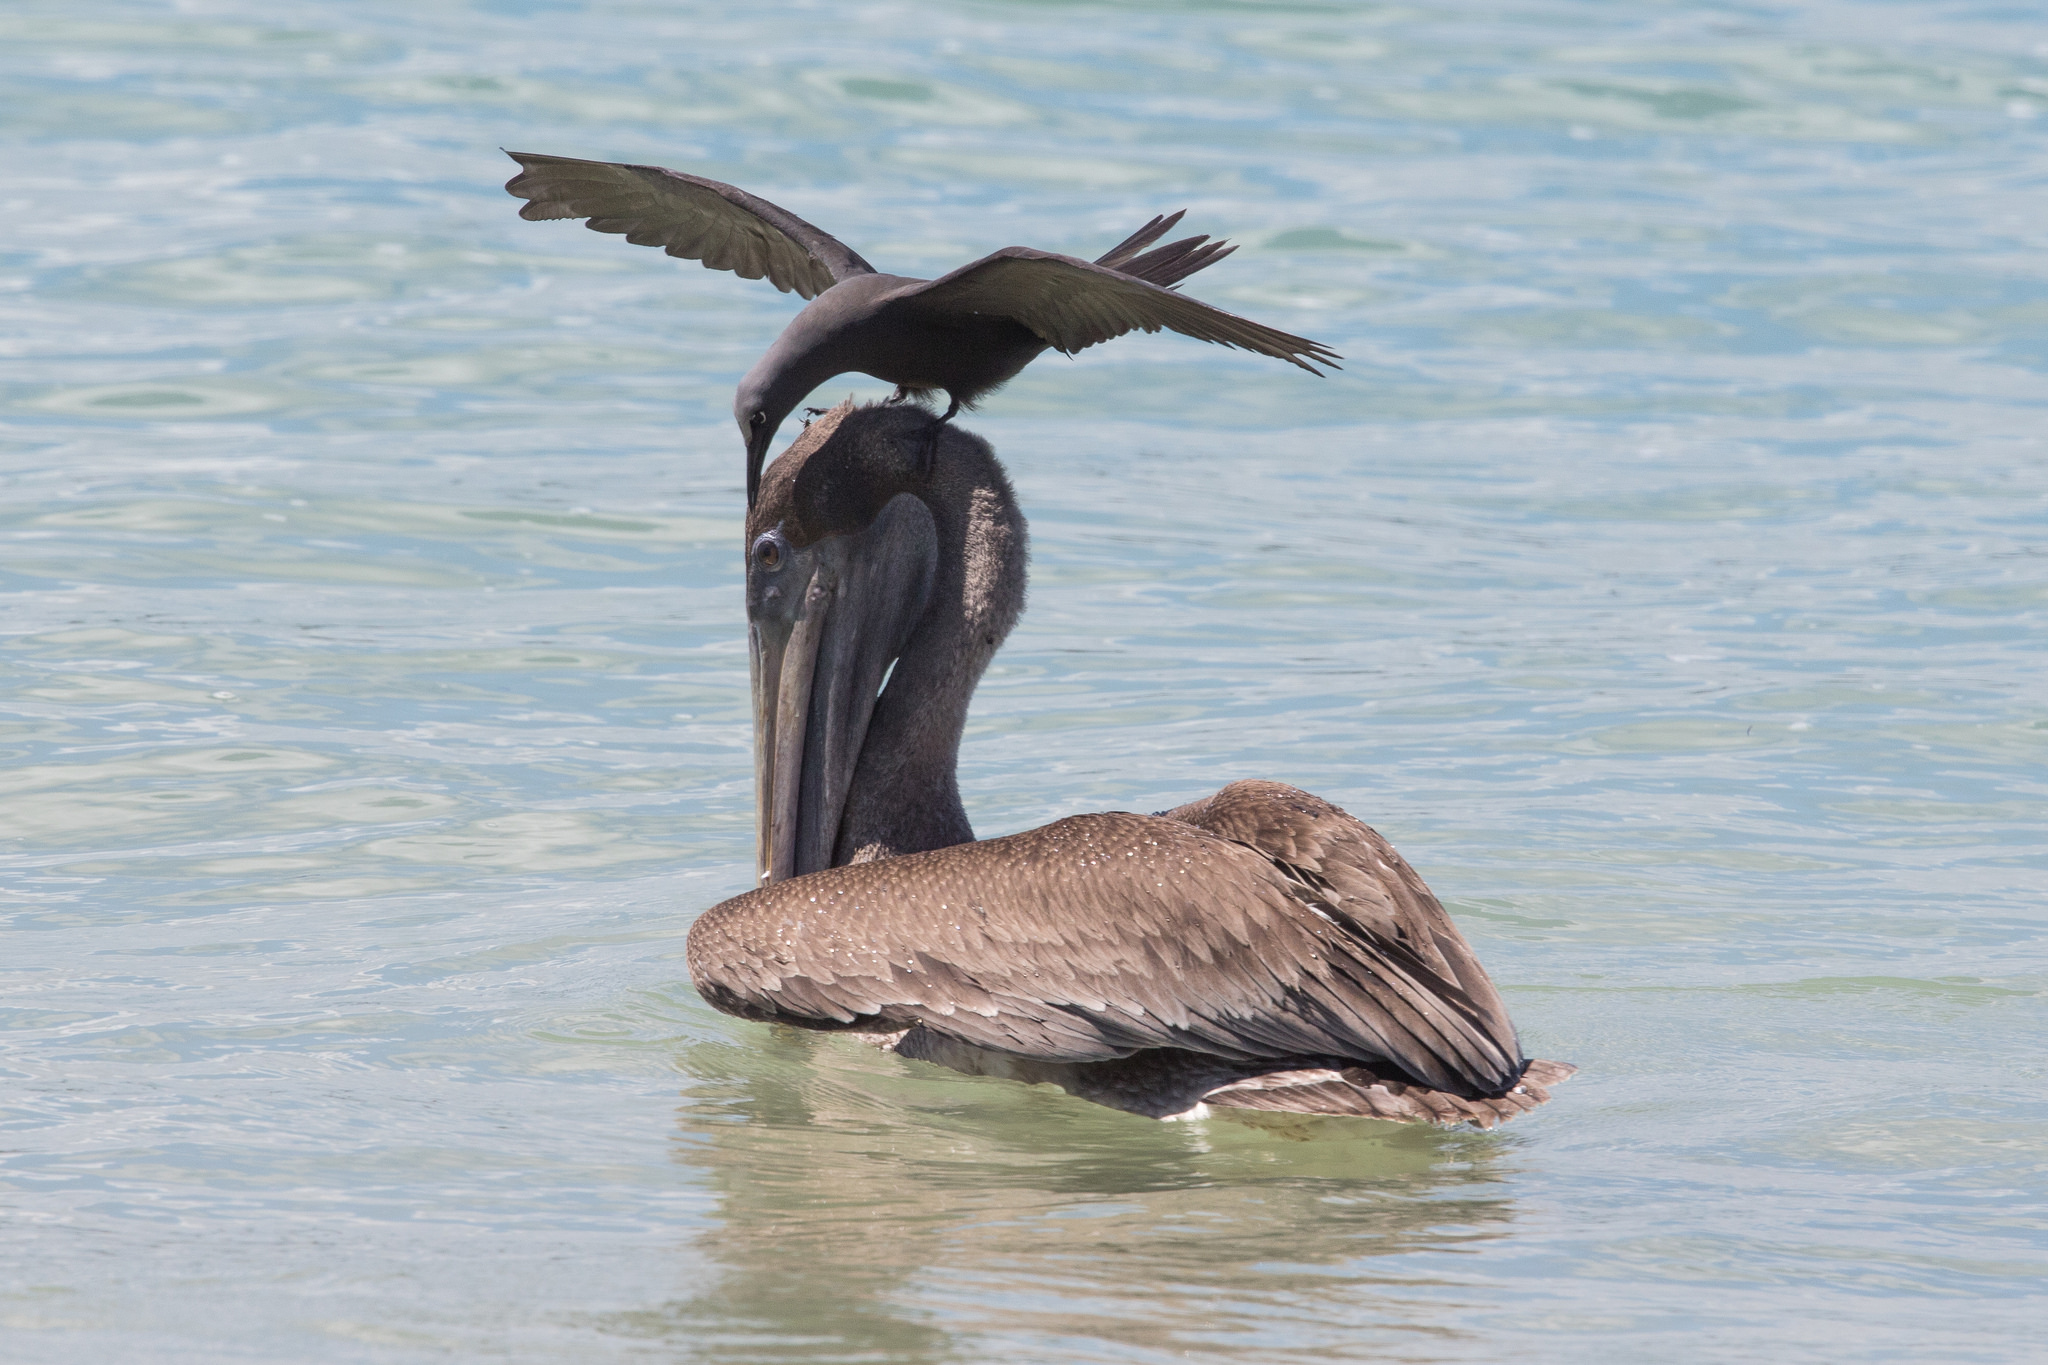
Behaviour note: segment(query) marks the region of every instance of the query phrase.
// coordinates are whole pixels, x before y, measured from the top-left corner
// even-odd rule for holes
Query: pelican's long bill
[[[938,553],[932,515],[921,500],[898,494],[865,528],[797,547],[782,541],[780,527],[749,546],[747,595],[754,718],[757,809],[757,873],[762,884],[833,866],[843,809],[883,681],[929,605]]]

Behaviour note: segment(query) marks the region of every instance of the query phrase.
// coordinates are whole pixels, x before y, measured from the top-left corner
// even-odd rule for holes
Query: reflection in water
[[[721,1360],[981,1360],[1018,1349],[1066,1358],[1319,1358],[1388,1349],[1388,1329],[1441,1337],[1446,1283],[1417,1273],[1412,1259],[1390,1275],[1364,1258],[1455,1248],[1502,1236],[1513,1215],[1503,1167],[1512,1139],[1352,1120],[1288,1118],[1259,1125],[1228,1119],[1165,1124],[1108,1111],[1047,1088],[961,1076],[841,1039],[777,1028],[690,1049],[681,1069],[698,1079],[680,1113],[681,1161],[711,1174],[723,1220],[697,1244],[724,1273],[662,1309],[613,1322],[614,1331],[669,1337],[688,1357]]]

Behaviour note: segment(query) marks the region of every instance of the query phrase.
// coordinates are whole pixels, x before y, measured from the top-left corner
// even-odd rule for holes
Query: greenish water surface
[[[2048,440],[2048,25],[2030,8],[1957,3],[876,3],[14,3],[0,18],[0,1350],[5,1361],[1167,1362],[2031,1359],[2048,1311]],[[1531,1050],[1584,1068],[1549,1107],[1490,1135],[1351,1123],[1165,1125],[714,1014],[690,990],[681,951],[693,915],[750,883],[752,806],[732,385],[794,311],[791,298],[566,225],[520,222],[499,147],[668,164],[744,184],[835,232],[887,270],[932,274],[1010,242],[1094,255],[1158,210],[1245,244],[1189,292],[1333,345],[1349,359],[1332,379],[1165,336],[1043,359],[968,421],[1007,459],[1034,532],[1032,604],[975,703],[961,783],[984,836],[1101,808],[1161,809],[1248,775],[1310,787],[1382,829],[1432,882],[1501,984]]]

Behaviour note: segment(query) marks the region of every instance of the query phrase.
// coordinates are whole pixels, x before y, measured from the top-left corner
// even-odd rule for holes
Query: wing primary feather
[[[1237,246],[1221,241],[1212,241],[1204,235],[1158,248],[1119,267],[1121,273],[1170,289],[1183,280],[1234,252]]]
[[[1121,269],[1148,246],[1173,228],[1185,215],[1185,209],[1169,215],[1154,216],[1147,224],[1096,259],[1095,264],[1110,269]]]

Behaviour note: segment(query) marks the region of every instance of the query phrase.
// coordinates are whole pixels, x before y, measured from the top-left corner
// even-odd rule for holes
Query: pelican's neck
[[[834,862],[838,865],[950,846],[974,839],[958,789],[957,758],[969,705],[979,679],[1025,605],[1027,528],[1002,467],[981,440],[949,427],[943,428],[932,481],[922,495],[933,516],[939,555],[931,606],[913,632],[877,702],[846,802]]]

